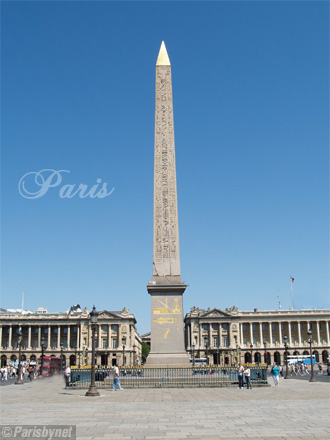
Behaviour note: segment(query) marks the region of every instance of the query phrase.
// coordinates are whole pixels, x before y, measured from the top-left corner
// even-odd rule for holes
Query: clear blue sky
[[[290,276],[294,277],[294,304],[296,308],[329,308],[329,233],[328,229],[329,171],[329,2],[2,2],[2,308],[21,308],[21,288],[25,285],[25,308],[34,310],[41,305],[54,312],[66,310],[73,304],[117,311],[126,306],[137,316],[139,332],[144,333],[150,330],[150,298],[145,287],[152,275],[154,96],[155,65],[161,41],[165,40],[172,67],[178,191],[181,269],[183,279],[189,286],[184,296],[185,313],[193,306],[226,308],[235,305],[241,310],[276,309],[278,290],[283,308],[290,308]],[[66,170],[62,184],[85,184],[91,187],[99,178],[115,191],[106,198],[59,198],[59,188],[52,188],[42,197],[32,200],[23,198],[18,191],[18,183],[24,174],[45,169]]]

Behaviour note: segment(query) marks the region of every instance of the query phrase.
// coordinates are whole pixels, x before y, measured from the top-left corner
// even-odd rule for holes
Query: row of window
[[[219,324],[215,323],[210,324],[206,323],[202,323],[202,327],[204,331],[208,331],[209,329],[209,325],[211,325],[213,330],[217,331],[218,330],[220,325],[223,330],[228,330],[229,326],[229,324],[227,323],[223,323]],[[307,332],[308,328],[312,329],[313,327],[312,323],[310,323],[308,327],[307,323],[302,323],[301,321],[300,325],[300,329],[302,330],[306,329]],[[252,325],[253,331],[256,331],[258,327],[259,329],[259,324],[257,323],[253,323]],[[243,331],[248,331],[249,329],[249,324],[244,323],[243,326]],[[266,330],[267,327],[268,329],[268,323],[263,323],[261,324],[262,330]],[[278,323],[271,323],[271,327],[274,331],[278,325]],[[292,322],[291,325],[291,330],[294,330],[297,323]],[[282,322],[281,325],[281,330],[284,330],[285,328],[286,323]],[[322,330],[322,324],[323,323],[319,322],[319,329]],[[330,328],[330,324],[329,322],[329,326]]]
[[[118,327],[120,327],[116,324],[112,325],[111,326],[111,330],[114,334],[118,332]],[[64,335],[68,333],[68,327],[66,326],[61,326],[61,333],[62,331]],[[43,333],[48,335],[48,327],[42,326],[41,328]],[[108,325],[102,325],[102,331],[107,333],[108,329]],[[70,326],[71,330],[73,333],[77,333],[77,326]],[[58,331],[58,327],[52,327],[52,333],[57,335]],[[28,332],[27,327],[22,326],[22,330],[23,334]],[[33,327],[34,331],[34,334],[38,334],[39,329],[38,327]],[[8,326],[5,330],[6,333],[9,333],[9,328]]]

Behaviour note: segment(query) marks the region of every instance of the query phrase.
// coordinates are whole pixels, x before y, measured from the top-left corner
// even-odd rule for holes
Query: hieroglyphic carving
[[[171,72],[171,66],[156,66],[156,94],[155,117],[155,146],[154,169],[154,264],[153,275],[159,276],[180,275],[179,246],[177,204],[177,198],[175,156],[173,113]]]

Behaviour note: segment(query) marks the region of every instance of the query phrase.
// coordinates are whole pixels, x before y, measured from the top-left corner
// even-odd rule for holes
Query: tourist
[[[275,362],[274,362],[271,370],[271,374],[273,378],[275,386],[276,387],[280,386],[279,385],[279,368]]]
[[[244,374],[247,386],[247,389],[252,389],[251,378],[251,371],[249,366],[249,362],[248,364],[247,362],[246,367],[244,371]]]
[[[318,365],[319,373],[320,374],[322,375],[323,373],[323,368],[321,363],[320,361]]]
[[[237,369],[238,378],[238,382],[239,386],[238,387],[239,389],[243,389],[244,387],[244,367],[243,367],[240,362],[239,365]]]
[[[71,371],[70,366],[68,365],[65,370],[64,375],[66,387],[68,387],[70,385],[70,381]]]
[[[116,391],[116,387],[118,387],[119,390],[123,390],[122,389],[119,378],[119,370],[117,365],[115,365],[113,371],[113,391]]]

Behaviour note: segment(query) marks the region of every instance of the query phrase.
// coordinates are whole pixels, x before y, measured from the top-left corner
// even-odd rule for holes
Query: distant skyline
[[[150,299],[146,286],[152,275],[154,112],[155,66],[161,42],[165,41],[172,68],[181,269],[182,279],[189,285],[183,297],[185,314],[193,307],[226,309],[235,305],[241,310],[278,309],[278,294],[283,309],[292,308],[291,283],[295,308],[329,308],[329,2],[28,2],[2,2],[2,137],[1,308],[21,308],[23,285],[25,289],[24,307],[31,310],[44,307],[53,312],[68,310],[75,304],[101,310],[120,310],[126,306],[136,317],[140,334],[150,331]],[[52,174],[51,186],[41,197],[27,198],[28,192],[37,192]]]

